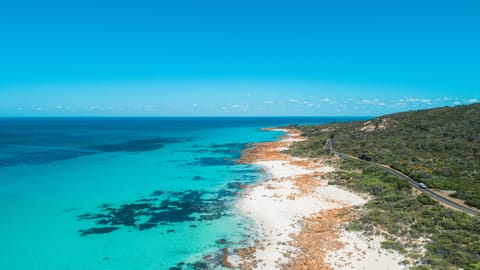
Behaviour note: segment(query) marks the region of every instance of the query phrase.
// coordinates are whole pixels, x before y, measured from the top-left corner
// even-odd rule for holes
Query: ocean
[[[251,143],[275,140],[282,133],[261,131],[261,128],[295,124],[308,124],[356,120],[361,118],[339,117],[208,118],[173,118],[0,118],[0,269],[38,270],[43,269],[121,269],[141,270],[152,269],[217,269],[222,249],[248,246],[255,237],[256,225],[250,220],[238,213],[234,206],[242,187],[260,180],[266,176],[255,166],[235,163],[242,151]]]

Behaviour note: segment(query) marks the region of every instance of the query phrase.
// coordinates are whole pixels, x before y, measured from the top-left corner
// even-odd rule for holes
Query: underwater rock
[[[84,230],[79,230],[81,236],[86,236],[90,234],[99,234],[108,233],[119,229],[119,227],[101,227],[99,228],[92,228]]]
[[[201,221],[218,219],[226,214],[228,197],[231,197],[236,193],[229,189],[225,189],[215,193],[209,192],[192,190],[178,191],[171,191],[166,194],[162,191],[155,191],[149,196],[155,196],[166,195],[164,199],[154,198],[148,197],[139,199],[132,203],[123,204],[117,207],[110,204],[103,204],[99,206],[101,213],[90,213],[82,214],[77,216],[79,221],[86,220],[94,220],[96,225],[111,226],[117,228],[121,226],[136,229],[141,231],[153,228],[159,225],[168,225],[172,223],[178,223],[192,221]],[[108,233],[114,230],[100,229],[105,227],[97,228],[93,228],[80,231],[88,234],[93,233]]]
[[[153,223],[144,223],[139,225],[138,226],[138,230],[142,231],[148,229],[152,228],[157,226],[157,224]]]
[[[225,239],[219,239],[214,242],[219,245],[223,245],[227,244],[227,240]]]
[[[158,201],[158,198],[146,199],[147,198],[143,199],[136,200],[136,202],[145,202]]]
[[[160,190],[156,190],[155,192],[154,190],[150,196],[160,196],[164,194],[164,192]]]
[[[88,213],[86,214],[78,215],[78,219],[80,220],[85,219],[96,219],[109,218],[112,216],[105,214],[88,214]]]
[[[187,166],[229,166],[234,165],[236,164],[235,159],[231,158],[221,157],[202,157],[200,158],[196,158],[196,162],[187,163]]]
[[[204,262],[197,262],[190,265],[194,270],[208,270],[209,268],[208,269],[208,264]]]

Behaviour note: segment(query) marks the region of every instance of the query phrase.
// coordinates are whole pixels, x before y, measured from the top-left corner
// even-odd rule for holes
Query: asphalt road
[[[480,210],[473,209],[460,204],[441,196],[427,188],[426,189],[419,187],[419,183],[414,180],[401,172],[394,169],[386,165],[381,164],[369,161],[363,160],[354,156],[346,154],[336,152],[332,150],[332,153],[336,155],[341,158],[349,158],[357,160],[368,163],[368,164],[376,166],[397,177],[404,180],[408,181],[411,186],[429,196],[433,199],[445,205],[447,205],[455,209],[466,213],[472,215],[480,215]]]

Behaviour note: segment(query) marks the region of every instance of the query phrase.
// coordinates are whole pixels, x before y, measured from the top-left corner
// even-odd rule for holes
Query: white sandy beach
[[[295,238],[303,229],[306,218],[326,210],[360,205],[365,203],[365,199],[334,185],[328,185],[326,180],[320,180],[313,177],[334,170],[331,166],[320,163],[311,163],[311,166],[299,165],[297,161],[304,162],[309,160],[295,159],[285,155],[285,159],[276,157],[272,160],[260,160],[254,163],[267,171],[270,176],[263,182],[246,189],[238,204],[238,208],[246,215],[256,221],[258,225],[260,238],[253,254],[250,258],[244,258],[241,269],[311,269],[305,268],[285,267],[289,262],[304,251],[299,248]],[[314,269],[363,269],[382,270],[405,269],[398,264],[405,258],[396,252],[388,252],[380,248],[381,238],[369,240],[357,233],[349,232],[339,229],[339,236],[337,240],[343,243],[338,249],[327,250],[324,254],[319,254],[327,264]],[[281,142],[285,145],[269,150],[279,152],[293,142],[302,139],[298,134],[288,133]],[[317,181],[310,192],[305,192],[299,188],[299,182],[302,177],[309,177]]]

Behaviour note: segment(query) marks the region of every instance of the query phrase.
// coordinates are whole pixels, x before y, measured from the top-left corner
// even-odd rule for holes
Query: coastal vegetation
[[[361,121],[346,123],[335,123],[323,125],[306,126],[298,127],[309,139],[304,142],[295,143],[291,151],[295,155],[316,156],[329,152],[322,148],[328,138],[333,138],[335,151],[348,154],[387,165],[406,174],[415,180],[426,184],[431,188],[445,191],[452,196],[465,201],[465,204],[480,208],[480,103],[471,105],[439,108],[427,110],[406,112],[382,116],[368,121]]]
[[[330,154],[324,147],[329,138],[333,138],[335,151],[356,156],[362,159],[386,164],[435,189],[444,191],[474,207],[480,207],[480,138],[478,134],[480,127],[480,103],[466,106],[449,107],[387,115],[367,121],[362,121],[298,127],[308,139],[304,141],[293,144],[289,151],[292,155],[315,157]],[[362,231],[368,236],[383,235],[386,240],[382,244],[383,248],[399,251],[408,258],[404,263],[415,269],[480,269],[480,217],[472,216],[444,207],[424,194],[411,188],[407,182],[365,162],[351,159],[339,159],[338,169],[334,174],[326,177],[336,179],[335,183],[345,186],[350,189],[368,195],[371,199],[367,204],[356,211],[357,217],[348,224],[347,229]]]
[[[355,160],[339,160],[339,168],[334,177],[337,183],[357,192],[368,194],[371,199],[366,205],[357,211],[358,217],[348,224],[347,229],[362,231],[368,236],[381,235],[388,239],[382,243],[382,248],[395,250],[405,255],[408,259],[405,263],[411,264],[411,269],[480,269],[480,217],[471,217],[467,214],[443,207],[429,197],[417,191],[413,191],[407,182],[397,178],[378,168]]]

